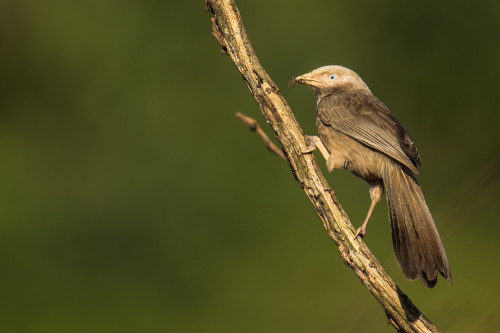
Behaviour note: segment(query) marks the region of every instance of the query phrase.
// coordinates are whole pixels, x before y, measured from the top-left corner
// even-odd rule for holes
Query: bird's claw
[[[356,232],[355,237],[355,239],[359,237],[362,238],[366,235],[366,228],[364,227],[359,227]]]
[[[314,144],[309,144],[306,148],[306,149],[301,151],[302,154],[309,154],[313,152],[316,148]]]
[[[317,148],[315,143],[311,136],[305,136],[306,141],[308,145],[307,145],[306,149],[301,151],[302,154],[309,154],[313,152]]]

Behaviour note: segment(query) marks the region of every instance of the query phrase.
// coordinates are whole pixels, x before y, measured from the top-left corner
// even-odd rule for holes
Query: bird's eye
[[[332,81],[336,79],[336,75],[335,74],[331,74],[330,76],[329,74],[329,79]]]

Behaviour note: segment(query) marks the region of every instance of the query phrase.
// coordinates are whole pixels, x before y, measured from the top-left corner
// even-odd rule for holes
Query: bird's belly
[[[379,152],[374,150],[354,139],[328,126],[321,126],[318,130],[320,138],[323,143],[330,153],[337,159],[342,159],[344,168],[357,176],[366,180],[382,179],[384,165],[387,161],[388,157]]]

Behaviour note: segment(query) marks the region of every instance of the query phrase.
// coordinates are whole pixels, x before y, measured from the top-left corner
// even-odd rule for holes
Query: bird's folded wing
[[[392,115],[382,102],[381,102],[372,95],[355,93],[338,93],[323,97],[320,102],[317,110],[319,118],[322,122],[370,147],[383,153],[405,165],[411,170],[418,174],[418,167],[420,164],[420,158],[417,150],[409,135],[403,127]]]

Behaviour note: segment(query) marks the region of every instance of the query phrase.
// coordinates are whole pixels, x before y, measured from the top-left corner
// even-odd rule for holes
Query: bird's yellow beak
[[[311,73],[307,73],[296,77],[293,77],[290,81],[290,83],[292,86],[298,84],[302,84],[312,86],[314,87],[319,85],[317,84],[321,84]]]

